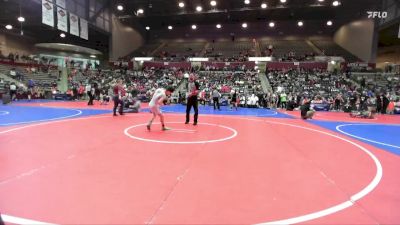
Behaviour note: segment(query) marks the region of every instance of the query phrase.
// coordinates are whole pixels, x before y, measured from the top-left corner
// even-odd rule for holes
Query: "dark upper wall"
[[[144,44],[144,39],[140,32],[133,28],[125,25],[120,22],[118,18],[113,15],[112,18],[112,34],[110,42],[111,49],[110,54],[110,60],[112,61],[116,60],[120,57],[124,57]]]
[[[176,27],[172,30],[168,30],[166,27],[160,30],[152,30],[148,31],[147,37],[148,42],[161,39],[197,39],[199,38],[208,40],[227,39],[231,39],[232,33],[237,38],[249,38],[272,37],[279,38],[291,36],[301,37],[320,36],[330,36],[332,37],[338,26],[327,27],[326,25],[320,22],[304,21],[304,26],[299,28],[296,21],[281,21],[276,23],[274,28],[270,28],[267,22],[259,23],[248,23],[248,28],[244,30],[241,26],[241,23],[237,24],[222,24],[222,29],[218,29],[214,26],[217,24],[209,25],[198,25],[196,30],[192,30],[190,26],[180,27]]]
[[[376,57],[373,52],[373,45],[378,43],[374,43],[374,34],[375,30],[374,29],[375,25],[373,20],[367,19],[362,20],[358,20],[342,26],[334,35],[334,41],[343,48],[359,58],[366,62],[374,62]]]
[[[3,55],[8,56],[9,53],[17,53],[20,55],[29,55],[34,53],[34,46],[33,48],[34,41],[25,37],[16,35],[9,34],[3,33],[5,34],[0,34],[0,51],[1,51]]]

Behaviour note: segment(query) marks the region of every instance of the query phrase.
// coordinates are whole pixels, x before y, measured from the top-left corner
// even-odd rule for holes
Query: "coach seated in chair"
[[[130,93],[128,96],[123,99],[124,103],[123,113],[138,113],[140,109],[141,103],[141,101],[136,97],[132,97],[132,96]]]

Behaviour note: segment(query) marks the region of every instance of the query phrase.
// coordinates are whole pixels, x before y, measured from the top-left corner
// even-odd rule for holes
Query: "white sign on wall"
[[[61,7],[65,9],[66,7],[66,0],[56,0],[56,4]]]
[[[62,31],[67,32],[68,32],[68,18],[66,10],[63,9],[59,7],[57,7],[57,28]]]
[[[81,18],[80,21],[80,37],[86,40],[88,40],[88,22],[85,20]]]
[[[70,32],[72,35],[79,36],[79,18],[74,14],[70,13],[70,17],[69,15],[70,21]]]
[[[400,40],[400,25],[399,23],[399,28],[398,37]]]
[[[42,0],[42,23],[50,26],[54,27],[54,7],[52,3],[46,0]]]

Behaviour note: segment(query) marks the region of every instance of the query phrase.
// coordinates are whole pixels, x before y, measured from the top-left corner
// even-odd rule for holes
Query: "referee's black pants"
[[[214,111],[216,109],[220,110],[219,98],[217,97],[213,97],[213,101]]]
[[[197,96],[193,96],[188,98],[186,110],[186,122],[187,124],[190,120],[190,113],[192,106],[193,106],[195,114],[194,115],[194,123],[197,123],[198,119],[198,101]]]
[[[88,105],[93,105],[94,96],[91,91],[88,91],[87,93],[89,97],[89,100]]]
[[[122,116],[123,112],[123,109],[124,105],[122,100],[118,98],[120,97],[118,96],[114,96],[113,99],[114,103],[113,114],[116,115],[116,111],[119,105],[119,114],[121,114]]]

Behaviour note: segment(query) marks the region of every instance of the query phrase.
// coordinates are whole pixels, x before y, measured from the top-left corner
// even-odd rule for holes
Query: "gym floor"
[[[247,224],[400,224],[400,180],[397,175],[400,170],[400,116],[379,115],[374,120],[350,118],[348,114],[333,112],[318,112],[313,120],[307,121],[299,119],[299,112],[291,112],[262,109],[245,109],[233,110],[223,106],[219,112],[207,106],[201,106],[198,126],[184,124],[185,106],[175,105],[163,107],[167,124],[172,130],[163,132],[159,123],[154,123],[150,132],[146,130],[145,124],[151,117],[145,105],[141,113],[113,117],[111,111],[112,105],[88,107],[85,102],[34,101],[14,103],[0,108],[0,212],[4,221],[10,224]]]

